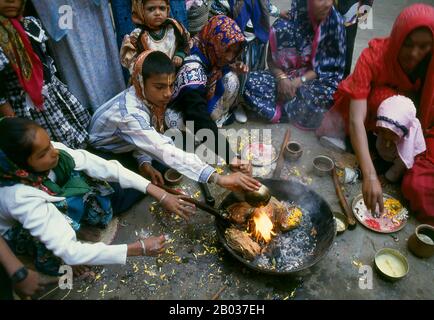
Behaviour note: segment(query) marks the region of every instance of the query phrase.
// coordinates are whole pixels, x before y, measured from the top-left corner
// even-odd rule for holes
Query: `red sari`
[[[427,71],[423,89],[421,82],[412,83],[401,67],[398,61],[398,53],[406,37],[414,30],[420,27],[425,27],[431,30],[434,39],[434,6],[422,4],[415,4],[404,9],[398,17],[388,38],[371,40],[369,46],[362,53],[352,74],[340,84],[335,95],[335,103],[331,110],[326,114],[321,126],[317,131],[318,136],[325,135],[339,137],[349,134],[349,106],[352,99],[366,99],[368,104],[367,117],[364,125],[368,131],[374,130],[375,126],[377,110],[382,101],[394,95],[399,94],[411,97],[421,92],[421,102],[418,108],[418,117],[421,122],[427,146],[427,152],[418,157],[412,169],[407,172],[402,184],[402,190],[404,195],[410,202],[412,210],[417,213],[417,218],[423,222],[434,224],[434,45],[432,52],[432,57]]]

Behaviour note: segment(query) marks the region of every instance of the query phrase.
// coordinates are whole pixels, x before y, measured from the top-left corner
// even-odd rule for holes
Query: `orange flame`
[[[253,215],[252,220],[252,225],[253,229],[251,235],[256,238],[256,241],[262,240],[268,243],[272,238],[272,237],[276,235],[272,230],[273,228],[273,224],[271,220],[263,208],[259,208],[261,209],[256,209]]]

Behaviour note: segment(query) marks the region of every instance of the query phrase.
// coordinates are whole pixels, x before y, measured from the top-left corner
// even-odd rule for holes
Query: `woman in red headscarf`
[[[326,116],[317,132],[319,136],[343,138],[344,134],[349,135],[363,173],[363,193],[365,202],[370,210],[375,210],[377,205],[383,211],[382,194],[382,189],[369,152],[367,135],[366,131],[374,131],[378,107],[385,99],[398,94],[407,96],[413,100],[417,108],[417,116],[421,123],[427,147],[427,151],[418,157],[412,169],[407,172],[402,184],[403,195],[410,201],[411,209],[416,212],[419,220],[434,225],[434,57],[434,6],[422,4],[415,4],[404,9],[395,22],[390,37],[381,39],[373,39],[362,53],[358,61],[354,73],[341,83],[335,96],[335,104]]]

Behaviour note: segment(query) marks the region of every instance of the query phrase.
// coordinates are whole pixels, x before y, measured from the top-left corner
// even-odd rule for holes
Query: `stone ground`
[[[114,243],[126,243],[135,241],[140,232],[152,235],[167,234],[171,240],[166,253],[157,258],[146,257],[130,258],[125,266],[108,266],[94,268],[97,276],[92,280],[76,281],[72,290],[63,290],[53,287],[40,298],[48,299],[210,299],[221,290],[220,299],[376,299],[432,299],[434,295],[434,258],[418,259],[407,250],[407,241],[418,223],[411,217],[404,229],[394,234],[381,234],[373,232],[358,224],[356,228],[336,237],[327,256],[313,267],[294,276],[270,276],[250,270],[237,261],[222,247],[217,238],[213,218],[200,210],[188,225],[161,212],[151,198],[147,197],[121,218],[117,235]],[[298,162],[285,164],[281,179],[300,179],[325,198],[333,210],[341,211],[334,189],[331,177],[314,177],[311,171],[311,159],[318,154],[327,154],[343,166],[355,166],[354,156],[347,154],[337,154],[320,146],[312,133],[305,133],[291,126],[292,139],[300,141],[304,148],[304,154]],[[394,283],[384,281],[373,271],[373,289],[363,290],[359,288],[359,266],[364,265],[372,266],[375,252],[384,247],[397,249],[408,258],[410,270],[406,278]],[[354,55],[355,61],[371,37],[388,35],[394,20],[402,8],[417,1],[392,0],[374,2],[373,30],[359,30]],[[254,119],[245,125],[234,124],[229,127],[236,129],[272,129],[272,144],[279,150],[288,124],[268,125]],[[203,198],[197,183],[185,179],[181,187],[196,197]],[[349,202],[361,192],[361,184],[345,185],[345,193]],[[398,186],[387,185],[384,191],[400,198]],[[212,192],[219,202],[223,199],[222,191],[214,188]],[[271,176],[264,169],[255,173],[263,178]],[[277,0],[276,5],[285,9],[287,1]],[[418,1],[433,4],[432,0]]]

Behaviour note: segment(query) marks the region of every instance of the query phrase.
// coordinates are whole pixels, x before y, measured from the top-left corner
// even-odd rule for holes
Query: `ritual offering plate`
[[[379,212],[373,213],[369,212],[364,202],[362,193],[354,198],[352,205],[352,209],[357,220],[368,229],[381,233],[394,233],[404,228],[408,218],[408,211],[398,200],[387,194],[383,194],[384,212],[381,216]]]
[[[251,161],[252,165],[258,167],[270,165],[276,161],[278,156],[276,149],[271,144],[257,143],[253,143],[248,145],[243,149],[242,154],[242,159]]]

